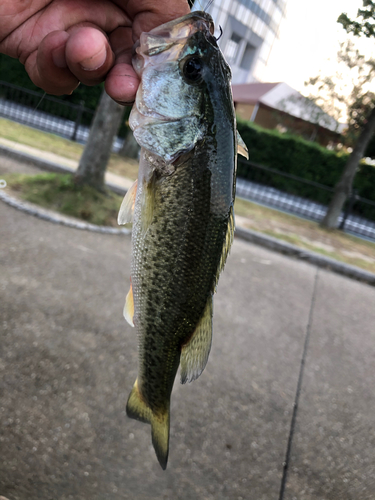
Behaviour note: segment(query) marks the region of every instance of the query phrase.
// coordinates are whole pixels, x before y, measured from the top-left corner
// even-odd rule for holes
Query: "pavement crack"
[[[319,269],[317,266],[316,270],[312,295],[306,331],[303,351],[301,361],[299,374],[295,398],[293,406],[293,410],[287,448],[284,462],[283,463],[283,472],[279,496],[278,500],[283,500],[288,474],[290,458],[293,441],[294,433],[297,417],[299,402],[303,379],[306,358],[309,344],[312,321],[313,314],[315,306]]]

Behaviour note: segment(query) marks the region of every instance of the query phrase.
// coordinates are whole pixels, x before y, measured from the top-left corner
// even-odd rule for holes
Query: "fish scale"
[[[138,179],[126,196],[120,209],[119,223],[133,222],[132,243],[131,288],[127,297],[124,312],[125,317],[136,329],[139,342],[138,376],[127,402],[127,416],[151,424],[152,442],[160,464],[165,470],[168,459],[171,391],[179,365],[181,365],[181,383],[189,382],[199,377],[206,365],[211,346],[212,332],[212,297],[233,240],[234,222],[233,210],[237,147],[245,153],[246,147],[237,134],[230,84],[230,70],[213,36],[213,21],[207,13],[195,12],[141,35],[134,59],[134,66],[140,77],[141,82],[129,122],[137,141],[142,146]]]
[[[133,225],[133,268],[131,272],[135,304],[139,304],[134,317],[134,322],[140,336],[140,358],[145,362],[139,365],[147,368],[149,359],[163,348],[163,360],[179,356],[179,348],[192,334],[208,300],[222,251],[223,237],[227,228],[227,217],[215,217],[210,212],[210,198],[206,195],[210,188],[210,169],[198,166],[196,178],[192,178],[191,163],[181,168],[177,165],[176,173],[168,178],[154,184],[155,208],[154,217],[145,235],[140,221]],[[146,350],[143,331],[148,331],[159,347],[157,351]],[[167,371],[163,365],[159,366],[159,373],[152,378],[159,379]],[[143,390],[147,400],[151,400],[154,390],[151,386],[149,391]],[[148,380],[141,371],[139,379]],[[169,340],[174,335],[174,346]],[[181,196],[176,196],[177,191],[181,191]],[[160,399],[165,399],[166,394],[162,394]],[[159,202],[160,198],[164,199],[163,203]]]

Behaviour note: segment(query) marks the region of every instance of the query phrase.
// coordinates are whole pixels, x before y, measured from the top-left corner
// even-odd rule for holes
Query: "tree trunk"
[[[105,190],[104,176],[108,161],[111,153],[113,141],[119,128],[125,108],[121,106],[114,101],[103,91],[94,118],[90,131],[88,141],[81,157],[78,169],[75,175],[75,181],[79,184],[87,184],[101,191]]]
[[[120,150],[119,153],[121,156],[131,158],[138,159],[138,156],[140,148],[134,137],[133,132],[129,130],[125,138],[123,145]]]
[[[350,156],[349,157],[342,175],[335,187],[333,196],[324,218],[321,223],[321,226],[330,229],[337,228],[340,214],[346,200],[350,196],[353,180],[359,164],[365,153],[366,148],[372,137],[375,131],[375,107],[371,112],[356,144]]]

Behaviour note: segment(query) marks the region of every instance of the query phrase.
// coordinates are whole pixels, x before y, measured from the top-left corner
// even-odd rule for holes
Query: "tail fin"
[[[126,410],[128,417],[138,420],[142,422],[151,424],[152,443],[159,462],[163,470],[165,470],[167,466],[169,446],[169,436],[170,418],[169,405],[164,411],[159,414],[155,414],[147,405],[140,394],[138,386],[138,380],[136,380],[127,402]]]

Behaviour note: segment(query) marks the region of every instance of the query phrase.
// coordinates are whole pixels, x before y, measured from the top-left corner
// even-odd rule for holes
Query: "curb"
[[[29,163],[39,168],[50,172],[63,173],[68,173],[73,174],[76,170],[67,166],[63,166],[57,163],[53,162],[49,160],[41,159],[27,153],[18,151],[3,145],[0,145],[0,155],[3,154],[12,159],[20,161]],[[124,196],[126,193],[126,189],[123,188],[111,183],[106,182],[106,186],[113,191],[118,194]]]
[[[242,228],[236,228],[235,236],[252,243],[260,245],[270,250],[305,261],[309,263],[345,276],[370,285],[375,287],[375,274],[366,271],[354,266],[337,261],[333,259],[298,247],[289,243],[280,241],[275,238],[250,230]]]
[[[3,154],[12,159],[18,160],[20,161],[29,163],[44,170],[60,173],[73,173],[75,170],[67,166],[63,166],[57,163],[47,160],[38,158],[25,152],[21,152],[3,145],[0,145],[0,154]]]
[[[375,286],[375,274],[362,270],[361,269],[298,247],[294,245],[276,239],[251,230],[237,227],[235,232],[235,236],[244,240],[264,247],[270,250],[278,252],[298,259],[364,283]],[[127,235],[131,234],[131,230],[114,228],[95,225],[76,221],[72,219],[48,210],[42,209],[34,205],[16,200],[0,190],[0,199],[9,205],[45,220],[52,222],[66,225],[70,227],[109,234],[123,234]],[[24,162],[26,161],[42,169],[62,173],[73,173],[74,170],[50,161],[40,159],[26,153],[19,152],[5,146],[0,146],[0,154],[3,153],[10,157]],[[126,190],[118,186],[112,184],[106,183],[107,187],[119,194],[125,195]]]
[[[77,229],[86,230],[107,234],[122,235],[130,235],[131,231],[128,229],[119,229],[106,226],[98,226],[93,224],[77,221],[74,219],[37,206],[33,204],[19,200],[0,190],[0,200],[1,200],[10,206],[34,216],[47,221],[63,225]]]

